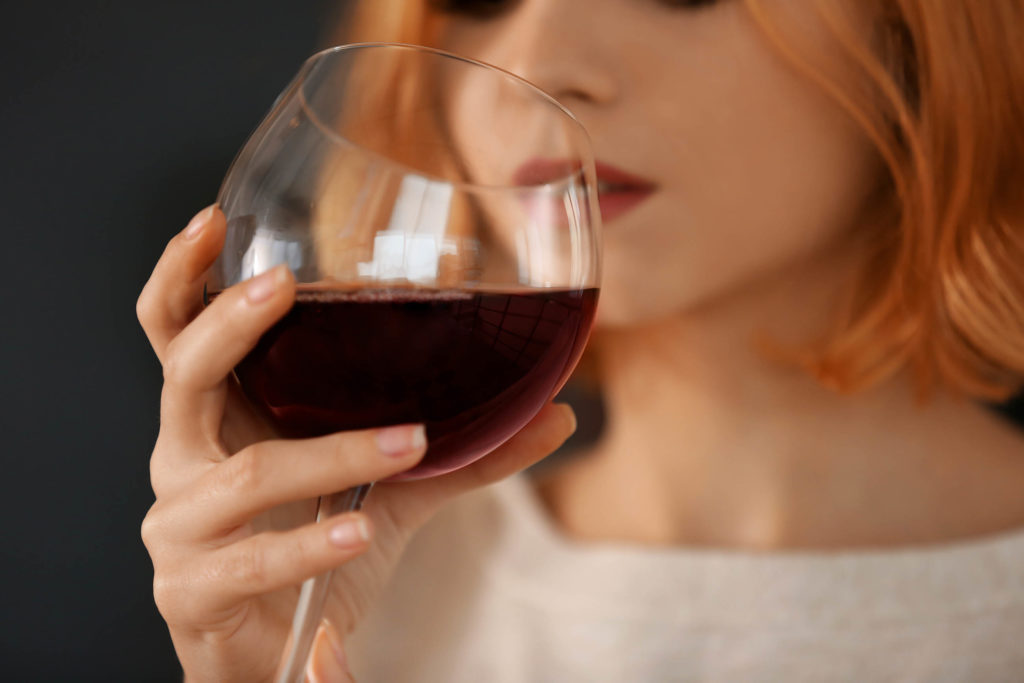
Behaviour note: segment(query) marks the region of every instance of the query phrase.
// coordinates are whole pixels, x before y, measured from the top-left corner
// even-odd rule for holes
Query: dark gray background
[[[0,336],[0,450],[3,454],[0,561],[0,678],[6,681],[181,681],[181,673],[151,596],[152,569],[139,537],[139,523],[152,502],[147,465],[158,427],[160,369],[134,317],[134,302],[165,242],[198,210],[212,202],[232,156],[324,33],[331,0],[174,0],[66,0],[39,2],[5,2],[0,20],[0,194],[4,218],[0,246],[3,321]]]
[[[0,517],[3,521],[0,570],[0,678],[15,681],[181,681],[168,636],[151,600],[151,565],[139,539],[139,524],[152,501],[146,463],[156,436],[160,371],[134,318],[134,301],[167,239],[182,228],[194,212],[213,201],[222,176],[239,145],[326,30],[325,19],[341,0],[178,0],[172,3],[137,0],[5,3],[0,24],[0,175],[4,220],[0,246],[3,322],[0,337],[0,447],[3,459]]]

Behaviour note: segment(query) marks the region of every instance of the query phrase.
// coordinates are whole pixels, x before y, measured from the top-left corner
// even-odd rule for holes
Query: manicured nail
[[[212,217],[216,205],[211,205],[197,214],[189,223],[184,232],[184,237],[191,240],[197,237],[207,225]]]
[[[577,426],[577,419],[573,408],[568,404],[563,404],[556,404],[561,410],[566,421],[571,428],[571,433],[575,433]]]
[[[351,675],[348,668],[347,658],[341,638],[337,630],[328,620],[323,619],[323,627],[326,632],[332,652],[339,666],[346,674]]]
[[[370,536],[369,528],[364,518],[360,516],[348,519],[336,524],[330,530],[328,536],[330,542],[334,545],[341,548],[348,548],[362,544],[369,540]]]
[[[384,454],[394,456],[402,456],[414,451],[418,451],[424,448],[426,444],[425,430],[423,425],[402,425],[378,430],[376,437],[378,448]]]
[[[331,634],[333,630],[325,619],[318,629],[314,639],[313,654],[307,664],[306,675],[310,683],[334,683],[351,680],[344,657],[343,650],[340,657],[335,649]]]
[[[246,287],[245,294],[248,301],[253,304],[261,303],[269,299],[283,282],[286,277],[284,267],[278,266],[250,280]]]

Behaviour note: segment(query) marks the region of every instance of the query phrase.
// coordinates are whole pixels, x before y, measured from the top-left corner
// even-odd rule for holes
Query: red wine
[[[279,432],[288,437],[313,437],[339,431],[418,422],[426,423],[428,452],[418,466],[394,479],[413,479],[449,472],[494,449],[526,424],[562,386],[582,352],[594,317],[598,290],[552,290],[505,293],[403,289],[345,291],[301,288],[293,309],[261,338],[257,345],[236,368],[236,375],[249,400],[263,411]]]

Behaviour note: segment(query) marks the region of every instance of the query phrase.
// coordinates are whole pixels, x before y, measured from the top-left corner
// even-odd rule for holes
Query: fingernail
[[[345,673],[350,675],[346,655],[340,634],[338,632],[329,621],[324,619],[324,629],[327,635],[331,650],[339,666]]]
[[[198,236],[209,222],[212,216],[216,205],[211,205],[197,214],[189,223],[184,232],[185,239],[193,239]]]
[[[348,673],[343,650],[339,657],[330,632],[334,630],[325,619],[318,629],[314,639],[313,654],[306,667],[306,675],[311,683],[334,683],[351,680]]]
[[[357,517],[344,520],[331,528],[328,535],[329,540],[333,545],[343,548],[348,548],[366,543],[370,538],[370,534],[368,525],[363,517],[357,515]]]
[[[564,417],[571,428],[571,432],[575,432],[577,427],[577,419],[573,408],[568,404],[556,404],[562,411]]]
[[[263,273],[248,282],[245,293],[248,301],[253,304],[261,303],[269,299],[275,292],[282,283],[285,277],[285,270],[281,265],[271,270]]]
[[[424,448],[426,444],[425,430],[423,425],[402,425],[378,430],[376,437],[378,448],[384,454],[394,456],[402,456],[414,451],[418,451]]]

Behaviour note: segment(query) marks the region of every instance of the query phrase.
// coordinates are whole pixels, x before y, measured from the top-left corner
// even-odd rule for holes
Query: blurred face
[[[857,125],[817,87],[792,69],[767,41],[740,0],[490,0],[436,0],[447,16],[439,46],[508,69],[551,93],[577,115],[591,135],[598,164],[605,243],[601,317],[602,325],[633,325],[688,311],[729,295],[760,286],[767,279],[830,253],[850,237],[881,174],[881,163]],[[788,0],[766,0],[769,7],[782,3],[788,12],[807,13],[806,30],[816,33],[815,18]]]

